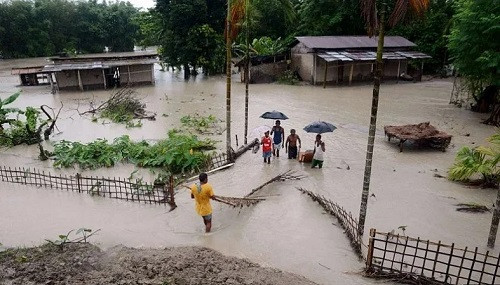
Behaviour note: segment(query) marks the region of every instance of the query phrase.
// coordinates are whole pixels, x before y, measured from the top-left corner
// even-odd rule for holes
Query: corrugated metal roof
[[[351,52],[343,51],[341,52],[331,52],[319,53],[318,56],[328,62],[341,61],[346,61],[344,62],[353,61],[376,61],[376,52],[367,51],[359,52]],[[430,56],[420,52],[412,51],[396,51],[392,52],[383,52],[383,59],[390,60],[418,59],[432,58]]]
[[[400,52],[395,52],[402,56],[412,59],[423,59],[432,58],[432,57],[424,53],[416,51],[398,51]]]
[[[132,52],[112,52],[106,53],[88,54],[84,54],[73,56],[63,57],[59,56],[49,58],[52,60],[72,60],[87,59],[85,60],[98,59],[124,58],[143,57],[151,57],[158,56],[158,52],[154,51],[136,51]]]
[[[372,48],[377,48],[378,42],[378,37],[373,37],[371,38],[367,36],[308,36],[304,37],[296,37],[297,40],[305,45],[309,48],[318,49],[341,49]],[[413,47],[417,45],[402,37],[398,36],[386,36],[384,42],[384,48],[390,48]]]
[[[42,72],[43,66],[32,66],[34,67],[20,68],[12,68],[11,75],[30,74],[34,74]]]
[[[134,60],[107,61],[101,62],[102,61],[90,62],[75,63],[57,64],[53,64],[47,65],[43,68],[43,72],[53,72],[67,70],[77,70],[98,69],[102,69],[120,66],[135,65],[140,65],[153,64],[159,61],[156,59],[138,59]]]

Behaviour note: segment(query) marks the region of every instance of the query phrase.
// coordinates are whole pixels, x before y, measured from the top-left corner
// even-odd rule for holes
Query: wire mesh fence
[[[442,243],[405,236],[395,235],[391,233],[381,233],[371,228],[367,259],[367,271],[373,275],[402,276],[409,281],[425,282],[427,284],[500,284],[500,271],[498,270],[500,262],[500,255],[490,255],[489,250],[485,253],[479,252],[477,247],[470,249],[466,247],[463,249],[455,247],[455,243],[448,245]]]
[[[323,208],[326,212],[336,217],[347,235],[355,252],[361,256],[361,246],[362,242],[361,237],[358,232],[358,221],[353,217],[351,213],[346,210],[338,204],[328,199],[323,196],[316,194],[308,190],[301,188],[296,188],[301,192],[306,194],[312,198],[312,200],[318,202]]]

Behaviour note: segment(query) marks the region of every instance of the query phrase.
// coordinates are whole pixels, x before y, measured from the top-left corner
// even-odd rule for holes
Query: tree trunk
[[[360,208],[359,225],[358,231],[360,235],[363,235],[367,211],[367,203],[368,199],[372,165],[373,152],[376,129],[376,124],[378,107],[380,83],[383,72],[383,58],[382,60],[383,53],[384,39],[385,11],[381,11],[380,25],[379,29],[377,53],[376,66],[374,77],[374,83],[372,101],[371,115],[368,140],[366,157],[361,204]]]
[[[226,147],[227,155],[230,159],[232,157],[231,142],[231,38],[230,31],[231,9],[230,0],[227,0],[227,8],[226,31]]]
[[[497,187],[497,197],[495,207],[493,211],[492,223],[491,224],[490,231],[488,239],[488,247],[494,248],[495,244],[500,218],[500,188]]]
[[[189,79],[190,75],[190,71],[189,66],[186,62],[183,66],[184,68],[184,78],[185,80]]]
[[[248,0],[246,0],[245,2],[245,6],[246,28],[246,52],[245,73],[245,119],[244,140],[244,144],[247,144],[248,128],[248,112],[249,90],[249,64],[250,60],[249,53],[249,27],[248,6]]]

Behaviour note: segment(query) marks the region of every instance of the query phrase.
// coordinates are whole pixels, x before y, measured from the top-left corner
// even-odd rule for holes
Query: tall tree
[[[416,16],[422,16],[427,9],[429,4],[429,0],[398,0],[394,1],[384,0],[361,0],[361,11],[364,18],[368,35],[371,36],[378,33],[378,42],[376,62],[376,67],[374,77],[374,84],[372,96],[372,104],[367,149],[360,211],[358,232],[362,235],[364,230],[366,216],[372,166],[374,143],[375,137],[379,95],[381,77],[383,73],[383,54],[385,31],[387,27],[393,27],[406,17],[408,11],[412,13]]]
[[[493,104],[493,111],[490,117],[486,122],[487,123],[500,126],[500,101],[498,90],[500,83],[500,43],[497,38],[500,33],[500,6],[497,0],[457,0],[455,4],[456,13],[453,18],[453,25],[449,39],[448,46],[453,63],[459,74],[463,76],[469,83],[470,92],[474,98],[478,103],[485,98],[489,104]],[[492,96],[491,100],[485,96]]]

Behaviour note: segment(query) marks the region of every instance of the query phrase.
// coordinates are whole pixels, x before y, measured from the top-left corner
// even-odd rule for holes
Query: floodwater
[[[139,247],[158,247],[188,245],[206,246],[230,255],[247,258],[260,264],[300,274],[320,284],[375,284],[373,280],[364,279],[357,274],[364,266],[351,251],[349,243],[335,219],[324,213],[320,207],[294,188],[303,187],[332,199],[357,216],[360,202],[371,99],[371,85],[344,87],[291,86],[272,84],[250,85],[249,120],[250,130],[263,124],[272,125],[272,121],[260,119],[262,112],[278,109],[291,118],[281,123],[288,133],[291,127],[297,129],[304,149],[312,149],[314,136],[301,131],[306,124],[319,119],[333,123],[339,128],[334,132],[322,135],[326,145],[325,165],[321,171],[281,157],[267,165],[262,162],[260,154],[247,153],[231,168],[208,177],[217,194],[236,197],[244,195],[277,174],[292,168],[308,177],[300,181],[289,181],[272,184],[261,190],[259,195],[268,196],[267,200],[253,207],[235,210],[220,204],[214,205],[214,234],[202,234],[202,221],[195,213],[187,192],[176,195],[178,208],[168,213],[168,207],[136,204],[67,192],[0,183],[0,242],[8,246],[40,244],[46,238],[53,238],[74,228],[87,227],[102,230],[93,240],[105,247],[120,244]],[[452,81],[436,79],[419,83],[384,83],[381,89],[377,133],[366,228],[402,233],[398,226],[406,226],[405,234],[463,247],[478,247],[485,252],[491,214],[475,214],[456,212],[455,203],[478,203],[491,207],[496,197],[496,190],[467,187],[433,175],[438,174],[445,176],[458,150],[465,145],[478,145],[495,132],[494,128],[480,123],[484,116],[448,104],[452,87]],[[107,91],[65,91],[53,96],[48,86],[24,87],[22,95],[13,105],[20,107],[45,104],[57,108],[63,103],[64,107],[57,125],[60,131],[51,140],[76,140],[86,142],[99,138],[111,139],[126,133],[134,139],[163,139],[169,129],[180,127],[179,118],[188,114],[214,115],[225,120],[225,78],[199,76],[186,82],[182,78],[182,73],[162,72],[156,69],[156,85],[136,88],[147,104],[147,109],[157,113],[157,121],[143,121],[143,127],[130,129],[112,124],[93,123],[89,117],[79,117],[77,110],[86,111],[90,100],[100,101],[109,96]],[[382,126],[424,122],[429,121],[440,129],[453,135],[452,143],[446,152],[407,148],[400,154],[397,146],[384,138]],[[37,161],[37,148],[20,146],[0,152],[0,165],[44,168],[50,170],[50,161]],[[239,143],[243,142],[244,110],[244,86],[235,74],[232,92],[232,123],[233,145],[236,149],[234,135],[238,135]],[[9,74],[12,66],[34,62],[39,59],[0,61],[0,96],[4,98],[18,89],[18,78]],[[134,169],[130,164],[109,169],[83,172],[90,175],[128,177]],[[222,150],[225,144],[225,134],[216,137]],[[58,172],[75,173],[76,168]]]

